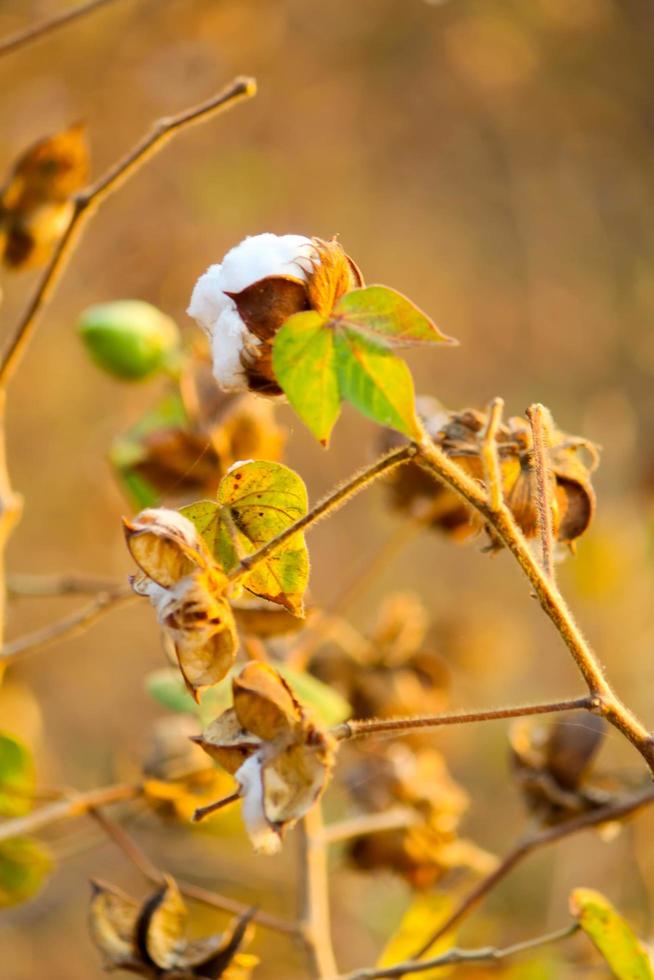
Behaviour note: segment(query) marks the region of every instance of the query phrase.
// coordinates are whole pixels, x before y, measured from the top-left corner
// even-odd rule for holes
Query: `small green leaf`
[[[614,976],[620,980],[654,980],[654,972],[649,955],[628,924],[603,895],[595,890],[584,888],[577,888],[570,894],[570,911],[604,959]]]
[[[26,746],[9,734],[2,732],[0,736],[0,815],[7,816],[20,816],[31,810],[35,782],[34,765],[32,755]]]
[[[335,339],[338,374],[341,394],[366,416],[382,425],[393,428],[411,437],[420,437],[419,423],[416,418],[414,390],[412,376],[406,364],[389,350],[365,339],[353,331],[343,327],[338,332]]]
[[[0,843],[0,907],[8,907],[25,901],[37,893],[41,888],[45,878],[52,868],[52,860],[49,854],[38,841],[25,837],[15,837]]]
[[[386,945],[377,963],[379,968],[392,966],[413,957],[417,948],[424,944],[451,912],[452,902],[451,897],[439,892],[418,895],[412,902],[406,911],[398,928]],[[434,944],[427,955],[431,959],[451,948],[453,944],[453,933],[449,932]],[[440,967],[422,972],[418,975],[425,980],[435,980],[443,977],[452,972],[452,967]]]
[[[300,701],[313,709],[322,723],[329,726],[341,723],[352,715],[352,709],[348,702],[336,691],[318,679],[307,673],[294,670],[284,665],[275,664],[276,669],[290,685]]]
[[[171,357],[179,349],[179,331],[174,321],[150,304],[139,300],[120,300],[90,307],[83,312],[78,321],[77,328],[92,358],[103,370],[122,380],[144,380],[165,367]]]
[[[290,403],[298,415],[320,442],[327,446],[332,429],[340,412],[340,397],[335,355],[333,331],[325,327],[325,320],[316,312],[310,311],[292,315],[276,334],[273,350],[273,370]]]
[[[214,556],[228,573],[237,566],[242,557],[252,554],[306,514],[308,506],[306,487],[298,475],[281,464],[268,461],[253,461],[234,467],[225,475],[219,487],[217,503],[201,501],[181,509],[181,513],[194,523]],[[309,559],[303,535],[294,536],[250,572],[243,580],[244,587],[254,594],[280,604],[296,615],[303,615],[303,596],[308,583]]]
[[[333,312],[333,319],[367,338],[389,346],[402,347],[437,343],[456,344],[454,340],[441,333],[430,318],[401,293],[380,284],[350,291],[342,296]]]

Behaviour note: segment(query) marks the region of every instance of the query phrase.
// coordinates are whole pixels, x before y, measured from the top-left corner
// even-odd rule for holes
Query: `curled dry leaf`
[[[548,725],[537,725],[525,718],[513,724],[511,731],[511,762],[515,776],[528,808],[544,826],[556,824],[615,801],[616,796],[589,779],[594,759],[602,745],[606,732],[606,725],[601,717],[585,712],[566,716]]]
[[[89,925],[91,937],[101,953],[105,970],[122,969],[145,977],[166,980],[214,980],[231,975],[229,971],[241,969],[239,976],[245,980],[257,959],[240,953],[240,948],[248,938],[247,933],[252,911],[236,919],[225,933],[189,942],[185,936],[188,912],[174,879],[166,875],[163,884],[140,904],[114,887],[94,881],[89,913]]]
[[[188,689],[197,700],[197,689],[217,684],[227,674],[234,662],[239,642],[231,609],[226,598],[227,578],[211,557],[192,523],[176,511],[161,508],[144,510],[131,522],[125,521],[127,546],[142,572],[131,581],[134,591],[149,598],[156,610],[159,621],[172,642],[181,671]]]
[[[547,454],[553,531],[556,542],[571,547],[589,526],[595,512],[595,496],[590,477],[598,463],[598,449],[591,441],[564,433],[552,424],[549,428]],[[396,470],[388,479],[393,505],[416,519],[425,521],[456,539],[463,540],[479,532],[483,526],[481,519],[451,491],[435,481],[420,464],[412,462]],[[497,434],[497,448],[505,500],[526,538],[533,539],[538,533],[536,486],[532,463],[533,442],[530,426],[526,419],[515,417],[500,425]],[[425,426],[435,443],[473,478],[483,482],[484,472],[480,451],[488,417],[481,411],[446,412],[434,399],[418,399],[418,407]],[[396,446],[401,439],[390,431],[384,438],[385,449]],[[492,547],[499,547],[498,542],[491,536]]]
[[[219,765],[235,776],[243,799],[243,816],[255,849],[265,853],[278,851],[285,828],[294,824],[316,801],[324,789],[333,768],[336,743],[330,734],[312,719],[279,673],[267,664],[253,661],[233,680],[233,706],[217,718],[196,741]]]
[[[77,124],[55,135],[42,140],[32,146],[19,158],[0,193],[0,252],[5,266],[14,270],[42,265],[46,262],[54,246],[66,230],[73,211],[72,196],[86,183],[89,168],[88,151],[84,126]]]

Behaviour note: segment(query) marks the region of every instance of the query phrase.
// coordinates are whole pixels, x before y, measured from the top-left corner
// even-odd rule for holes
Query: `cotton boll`
[[[289,235],[279,236],[269,233],[249,237],[228,252],[222,263],[222,288],[228,292],[239,292],[255,282],[270,276],[292,276],[306,282],[310,260],[314,257],[315,249],[310,239],[299,235]]]
[[[249,758],[238,770],[235,775],[240,787],[243,800],[242,809],[242,814],[248,834],[256,851],[260,853],[270,855],[278,852],[281,847],[281,841],[279,836],[270,825],[265,815],[263,794],[262,763],[259,752]]]

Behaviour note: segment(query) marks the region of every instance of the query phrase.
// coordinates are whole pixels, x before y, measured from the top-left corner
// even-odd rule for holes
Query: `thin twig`
[[[115,591],[101,593],[90,603],[61,620],[5,644],[0,651],[0,664],[12,663],[28,654],[41,650],[54,643],[77,635],[83,632],[109,612],[134,601],[138,598],[127,585]]]
[[[554,579],[553,535],[550,474],[548,460],[547,428],[546,424],[547,414],[543,404],[534,404],[527,409],[527,417],[530,423],[533,444],[531,460],[535,480],[536,496],[536,504],[543,570],[550,579]]]
[[[141,785],[122,783],[99,788],[85,792],[77,792],[53,803],[36,809],[22,816],[0,822],[0,841],[31,833],[59,821],[85,814],[96,808],[135,799],[141,795],[142,789]]]
[[[350,720],[334,727],[331,732],[338,739],[347,740],[390,732],[401,734],[424,728],[430,728],[492,720],[504,719],[573,710],[590,709],[593,702],[591,696],[586,696],[551,702],[486,709],[441,713],[432,715],[403,717],[399,718]]]
[[[321,805],[318,801],[300,822],[298,828],[300,847],[300,868],[301,880],[299,917],[300,931],[305,947],[312,977],[324,977],[333,976],[338,973],[331,940],[327,854],[323,836]]]
[[[10,35],[0,41],[0,57],[13,52],[29,44],[46,36],[84,16],[90,14],[114,1],[112,0],[88,0],[88,2],[80,4],[39,23]]]
[[[417,959],[425,955],[437,940],[445,934],[474,908],[526,857],[534,852],[560,840],[604,823],[621,820],[654,802],[654,789],[634,796],[617,803],[609,804],[553,827],[543,829],[522,839],[509,851],[492,872],[473,887],[447,918],[420,948],[413,954],[413,958]]]
[[[425,432],[418,446],[422,462],[430,469],[438,482],[445,484],[482,515],[501,541],[514,556],[532,586],[543,609],[553,623],[572,655],[593,697],[593,710],[622,732],[639,751],[654,773],[654,738],[632,712],[623,704],[607,681],[600,663],[584,637],[556,585],[545,573],[532,554],[526,541],[507,506],[503,502],[498,509],[492,508],[487,500],[484,488],[444,453]]]
[[[199,822],[211,815],[221,810],[231,804],[238,801],[241,797],[241,791],[239,790],[215,802],[202,807],[197,808],[194,812],[191,818],[192,822]]]
[[[575,922],[561,929],[536,938],[520,942],[504,948],[488,947],[469,950],[454,948],[439,956],[422,962],[408,961],[386,967],[357,970],[331,980],[383,980],[383,978],[400,978],[405,976],[418,974],[440,967],[465,963],[475,963],[494,962],[564,940],[575,934],[581,926]]]
[[[497,434],[501,419],[504,406],[503,398],[495,397],[488,407],[488,421],[482,438],[481,449],[481,454],[490,507],[497,511],[503,504],[503,492],[502,477],[497,448]]]
[[[324,827],[322,833],[322,839],[325,844],[332,844],[356,837],[383,832],[389,830],[408,827],[419,822],[420,818],[414,809],[407,807],[396,806],[379,813],[360,814],[354,817],[340,821]]]
[[[394,468],[408,461],[417,454],[416,446],[408,445],[387,454],[368,467],[360,471],[328,494],[308,511],[309,512],[253,553],[243,558],[231,572],[229,578],[232,583],[236,583],[293,537],[313,526],[340,507],[374,481]]]
[[[181,130],[205,121],[256,93],[256,82],[250,78],[237,78],[220,93],[203,102],[176,115],[158,120],[149,132],[121,159],[116,163],[96,182],[76,196],[74,209],[69,223],[55,250],[32,299],[18,325],[0,363],[0,387],[5,387],[12,376],[33,334],[39,313],[51,295],[89,219],[103,202]]]
[[[154,864],[137,843],[125,829],[111,819],[100,809],[94,808],[88,813],[102,829],[106,836],[115,843],[127,858],[143,875],[147,879],[156,885],[164,881],[164,872]],[[179,879],[175,876],[181,894],[190,899],[220,910],[239,916],[248,912],[249,906],[221,894]],[[294,935],[298,933],[298,925],[262,911],[255,911],[253,918],[260,926],[279,932]]]
[[[41,597],[51,597],[78,594],[93,595],[104,592],[114,592],[121,589],[122,583],[115,580],[96,577],[82,573],[70,573],[47,575],[43,575],[27,573],[9,573],[7,577],[7,591],[10,596]]]

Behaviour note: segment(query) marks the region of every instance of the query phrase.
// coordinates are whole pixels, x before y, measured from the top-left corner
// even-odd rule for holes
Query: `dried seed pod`
[[[589,525],[595,511],[595,496],[590,477],[598,462],[597,448],[588,440],[565,434],[552,424],[548,433],[547,459],[553,532],[557,542],[571,546]],[[459,540],[466,539],[483,529],[483,520],[452,491],[435,481],[420,464],[412,462],[396,470],[389,478],[391,500],[395,507]],[[504,498],[526,538],[534,538],[538,532],[538,516],[535,479],[532,462],[533,442],[529,422],[522,418],[512,418],[498,427],[497,447]],[[442,408],[431,400],[419,399],[419,405],[425,426],[436,444],[470,476],[482,483],[484,478],[481,448],[487,421],[486,413],[470,409],[461,412],[444,414]],[[385,436],[385,446],[397,442],[398,436]],[[498,543],[491,533],[491,544],[497,548]]]
[[[588,780],[589,771],[605,736],[605,722],[598,716],[586,713],[568,715],[548,726],[536,725],[526,720],[515,723],[511,731],[511,762],[515,776],[528,808],[544,826],[563,822],[582,813],[609,804],[613,798],[611,794]]]
[[[293,314],[313,309],[328,316],[335,303],[345,292],[362,285],[362,277],[357,267],[335,240],[328,242],[296,235],[263,234],[247,238],[227,254],[221,264],[212,266],[199,279],[194,289],[188,311],[208,335],[212,346],[214,374],[224,390],[250,390],[261,394],[278,395],[282,393],[272,370],[272,341],[279,328]]]
[[[232,966],[241,971],[238,975],[244,980],[259,960],[240,952],[241,947],[250,939],[252,911],[234,920],[225,933],[191,941],[186,938],[187,909],[174,879],[166,875],[163,884],[140,904],[114,887],[100,882],[92,882],[93,891],[89,911],[89,925],[91,937],[101,953],[105,970],[125,970],[151,979],[168,980],[216,980],[220,977],[227,977]]]
[[[88,177],[89,161],[84,125],[78,124],[55,135],[42,140],[32,146],[20,157],[0,194],[0,250],[4,264],[7,268],[19,270],[44,264],[48,259],[54,246],[66,230],[73,211],[72,195],[84,185]]]
[[[261,662],[251,662],[233,681],[234,706],[218,717],[200,737],[194,739],[211,757],[236,778],[243,801],[243,818],[255,849],[263,853],[273,853],[279,849],[283,832],[307,812],[320,796],[333,770],[336,742],[330,734],[311,719],[289,686],[273,668]]]

